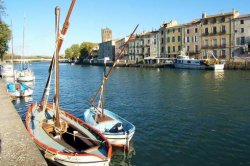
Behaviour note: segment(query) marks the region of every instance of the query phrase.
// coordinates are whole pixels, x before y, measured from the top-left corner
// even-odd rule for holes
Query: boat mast
[[[104,117],[104,96],[105,86],[108,79],[117,63],[117,60],[121,59],[123,57],[124,53],[124,51],[126,47],[132,38],[132,37],[134,34],[139,25],[140,24],[138,24],[130,35],[127,41],[124,43],[123,47],[116,57],[114,62],[112,66],[109,69],[107,75],[106,72],[106,62],[104,57],[104,66],[105,64],[103,78],[102,83],[98,90],[93,98],[89,100],[89,104],[95,108],[97,110],[101,112],[101,117]],[[99,93],[100,96],[99,97],[98,107],[95,106],[94,102]],[[96,122],[97,120],[97,115],[95,120]],[[101,105],[101,110],[99,110],[99,109]]]
[[[12,27],[11,34],[11,38],[12,50],[11,63],[12,61],[13,74],[15,78],[14,71],[14,54],[13,41],[13,29],[12,20],[11,22],[11,29]],[[14,81],[15,81],[15,80],[14,79]]]
[[[60,121],[59,117],[60,113],[59,106],[59,49],[57,45],[56,49],[55,60],[55,95],[54,100],[55,104],[56,116],[55,127],[60,128]],[[58,40],[60,33],[59,35],[59,30],[60,14],[60,8],[57,6],[55,9],[55,14],[56,30],[56,41]]]
[[[59,52],[63,43],[64,36],[66,35],[69,25],[69,19],[75,3],[76,1],[77,0],[72,0],[70,7],[68,12],[60,34],[60,38],[57,39],[56,43],[58,51]],[[47,80],[43,93],[41,100],[41,102],[43,101],[47,102],[50,88],[49,88],[52,75],[53,67],[54,69],[55,58],[56,50],[53,55],[51,63],[49,69],[49,75],[47,79]],[[46,105],[45,106],[46,108]]]
[[[24,40],[25,36],[25,17],[24,15],[24,19],[23,30],[23,42],[22,49],[21,62],[21,70],[23,70],[23,62],[24,50],[24,46],[25,38]]]

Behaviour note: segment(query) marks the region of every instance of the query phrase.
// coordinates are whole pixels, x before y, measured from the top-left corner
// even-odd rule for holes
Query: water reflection
[[[217,70],[219,71],[215,71],[214,74],[214,78],[217,80],[223,80],[224,78],[224,70]]]
[[[130,163],[132,163],[131,161],[134,155],[135,157],[136,153],[134,148],[132,144],[131,143],[129,150],[125,150],[121,148],[114,148],[113,146],[113,153],[112,151],[113,155],[110,163],[111,166],[116,166],[120,165],[121,166],[126,166],[133,165]]]

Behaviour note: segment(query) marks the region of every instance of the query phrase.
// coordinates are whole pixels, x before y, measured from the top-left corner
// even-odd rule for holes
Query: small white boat
[[[14,75],[13,65],[11,64],[4,64],[0,65],[0,75],[3,77],[13,77]]]
[[[114,113],[105,109],[104,111],[105,113],[103,118],[100,118],[101,114],[96,108],[92,107],[89,109],[85,110],[84,115],[84,121],[86,122],[98,130],[103,134],[105,135],[105,136],[112,145],[119,147],[129,146],[129,143],[133,136],[135,132],[135,126],[131,123]],[[96,121],[94,117],[99,116],[98,120]]]
[[[27,82],[34,81],[35,79],[34,73],[28,68],[20,71],[16,71],[15,74],[17,81],[22,82]]]
[[[175,68],[188,69],[208,70],[224,70],[224,63],[220,62],[218,59],[213,56],[215,58],[213,59],[208,59],[210,58],[204,59],[198,59],[190,58],[190,57],[186,55],[185,51],[181,51],[181,55],[177,56],[176,60],[175,58],[174,66]]]
[[[27,85],[23,83],[17,83],[11,82],[13,83],[8,83],[6,86],[8,94],[12,97],[22,97],[31,96],[33,93],[33,89]]]

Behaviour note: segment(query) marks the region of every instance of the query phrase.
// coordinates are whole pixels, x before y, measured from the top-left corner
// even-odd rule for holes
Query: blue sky
[[[215,14],[225,12],[231,12],[233,8],[237,10],[242,14],[246,14],[250,13],[250,0],[163,0],[125,0],[121,1],[117,0],[77,0],[70,21],[70,26],[62,47],[61,54],[63,54],[65,49],[76,43],[80,43],[84,41],[97,42],[101,42],[101,28],[109,27],[113,32],[113,38],[120,38],[130,34],[136,25],[139,24],[137,32],[150,31],[153,29],[158,29],[162,23],[172,20],[177,20],[178,23],[183,23],[188,22],[196,18],[200,18],[203,12],[205,11],[209,14]],[[52,55],[54,46],[54,10],[55,6],[59,6],[61,9],[61,26],[63,23],[71,1],[69,0],[4,0],[7,15],[3,19],[9,25],[12,19],[14,38],[14,51],[17,55],[22,53],[22,41],[23,25],[25,25],[25,55]]]

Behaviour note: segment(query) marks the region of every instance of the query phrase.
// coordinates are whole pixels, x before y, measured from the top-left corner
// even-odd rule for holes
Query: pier
[[[19,115],[11,101],[6,91],[4,82],[0,78],[0,106],[1,104],[0,114],[0,165],[33,165],[46,166],[47,164],[45,160],[37,147],[26,130],[26,129]]]

